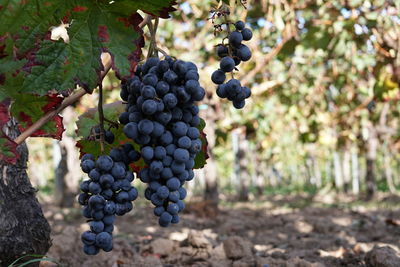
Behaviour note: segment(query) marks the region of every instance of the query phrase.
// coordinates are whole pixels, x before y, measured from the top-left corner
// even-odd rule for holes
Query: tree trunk
[[[238,161],[239,167],[239,176],[240,184],[239,197],[239,201],[248,201],[249,199],[249,183],[251,178],[250,177],[248,170],[248,166],[249,164],[248,159],[246,156],[246,151],[248,151],[248,143],[246,139],[246,130],[244,127],[240,129],[239,134],[239,148],[238,152],[236,156]]]
[[[265,186],[265,171],[267,168],[265,161],[261,160],[259,154],[258,156],[257,150],[255,150],[251,153],[255,155],[254,167],[254,171],[256,176],[256,192],[257,196],[262,196],[264,192]]]
[[[240,192],[241,188],[240,179],[240,164],[239,160],[240,140],[240,136],[239,131],[236,129],[231,131],[232,153],[233,151],[234,156],[233,169],[233,171],[231,175],[231,184],[232,188],[234,188],[236,192]]]
[[[386,181],[390,193],[395,193],[396,191],[394,184],[393,177],[393,173],[391,163],[391,154],[389,150],[389,148],[387,144],[385,144],[383,154],[384,152],[384,169]]]
[[[360,184],[359,177],[359,169],[358,158],[358,154],[356,150],[354,148],[351,153],[351,157],[352,175],[352,191],[354,195],[358,195],[360,190],[359,185]]]
[[[321,188],[322,184],[322,177],[321,172],[318,161],[313,155],[312,159],[314,174],[316,180],[315,183],[317,188]]]
[[[54,198],[54,202],[57,206],[61,207],[68,206],[66,202],[66,197],[67,199],[68,192],[65,180],[66,175],[68,174],[67,157],[67,153],[65,147],[61,145],[59,141],[54,145],[59,147],[61,158],[55,171],[55,183]]]
[[[313,172],[313,168],[312,161],[311,157],[307,157],[305,161],[306,170],[307,178],[307,184],[315,185],[316,183],[316,179]]]
[[[346,147],[343,154],[343,175],[344,187],[344,191],[347,193],[349,191],[351,179],[351,165],[350,163],[351,159],[351,155],[349,149]]]
[[[366,174],[367,198],[368,200],[373,198],[374,195],[376,190],[376,177],[375,170],[376,158],[378,142],[377,135],[376,131],[372,125],[370,128],[369,126],[369,136],[367,142],[366,168]]]
[[[215,132],[215,115],[216,111],[210,106],[206,111],[205,109],[205,114],[204,119],[205,117],[206,126],[204,130],[207,135],[208,146],[207,150],[209,157],[207,160],[207,163],[204,168],[205,181],[204,200],[208,202],[213,207],[209,207],[216,211],[218,210],[219,194],[218,190],[217,169],[214,157],[212,151],[215,146],[216,137]]]
[[[339,152],[335,151],[333,153],[334,170],[335,182],[335,186],[337,190],[338,191],[342,191],[343,187],[343,180],[341,164]]]
[[[62,112],[63,118],[63,122],[67,129],[63,132],[62,141],[55,142],[54,149],[58,159],[55,164],[55,190],[54,198],[57,205],[61,207],[72,207],[79,187],[79,181],[82,176],[81,169],[76,167],[80,164],[79,156],[75,144],[75,140],[67,133],[73,132],[75,123],[77,119],[77,115],[73,107],[68,107]]]
[[[17,149],[20,155],[16,165],[10,165],[0,161],[0,266],[6,266],[18,258],[28,254],[45,255],[51,245],[50,236],[50,227],[44,216],[39,203],[35,196],[35,191],[30,182],[26,172],[28,156],[28,150],[24,142]],[[11,120],[4,130],[9,137],[14,138],[19,134],[16,123]],[[37,266],[40,264],[34,264],[30,266]],[[23,260],[28,260],[28,257]]]
[[[331,159],[332,158],[327,158],[326,162],[325,163],[325,180],[326,184],[331,185],[332,183],[332,171],[331,166],[332,168]]]

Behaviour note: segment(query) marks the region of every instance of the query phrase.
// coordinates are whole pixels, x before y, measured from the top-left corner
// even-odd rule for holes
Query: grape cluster
[[[114,142],[115,138],[115,137],[112,131],[108,130],[104,130],[104,139],[107,143],[112,144]],[[101,138],[101,130],[100,126],[96,126],[95,128],[94,126],[94,139],[96,140],[100,140]]]
[[[217,55],[221,58],[220,63],[220,68],[212,73],[211,80],[218,85],[217,91],[217,95],[222,98],[226,98],[231,101],[232,101],[235,108],[240,109],[245,106],[245,99],[250,97],[251,93],[250,89],[247,87],[242,87],[240,82],[236,79],[232,78],[228,82],[224,83],[226,79],[226,73],[232,72],[235,68],[238,65],[243,61],[247,61],[251,58],[252,54],[248,46],[242,43],[242,41],[249,41],[252,37],[252,32],[249,28],[245,28],[245,23],[241,21],[237,21],[234,25],[236,30],[229,33],[228,39],[229,41],[228,45],[220,44],[217,47]]]
[[[186,196],[186,190],[182,187],[186,181],[191,181],[194,177],[193,169],[196,155],[201,149],[200,131],[196,128],[200,124],[199,109],[194,102],[203,100],[206,91],[200,86],[198,70],[194,63],[180,60],[175,60],[167,56],[163,61],[156,58],[149,58],[143,65],[139,66],[136,72],[136,76],[122,85],[121,98],[128,103],[126,111],[120,115],[120,122],[124,125],[124,134],[141,146],[141,155],[146,165],[139,173],[140,180],[148,185],[145,191],[145,197],[155,205],[154,214],[159,217],[159,226],[166,227],[171,223],[179,223],[179,212],[185,208],[183,200]]]
[[[130,184],[134,179],[134,175],[129,169],[128,165],[132,162],[137,161],[140,157],[140,153],[136,151],[131,144],[126,144],[119,148],[115,148],[111,150],[109,155],[100,155],[96,161],[92,154],[85,154],[82,158],[81,163],[81,167],[84,172],[88,174],[89,178],[81,183],[80,188],[82,192],[78,198],[79,203],[84,206],[83,211],[83,216],[89,219],[90,230],[83,233],[81,237],[84,247],[84,252],[89,255],[95,255],[102,249],[107,252],[112,250],[113,246],[112,239],[113,226],[116,216],[121,216],[132,210],[133,206],[131,202],[137,198],[139,192]]]

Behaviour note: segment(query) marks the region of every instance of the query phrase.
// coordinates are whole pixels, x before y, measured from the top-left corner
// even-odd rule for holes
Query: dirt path
[[[290,198],[276,197],[259,203],[237,204],[228,208],[222,208],[218,215],[211,217],[202,217],[201,204],[188,206],[179,224],[165,229],[158,227],[156,218],[152,214],[152,207],[139,205],[134,212],[117,219],[113,251],[109,253],[101,253],[95,257],[84,255],[79,236],[87,227],[77,209],[73,209],[60,211],[50,206],[45,207],[46,214],[51,223],[53,231],[53,245],[48,255],[57,259],[63,264],[70,266],[231,266],[239,267],[252,266],[314,266],[373,266],[377,264],[383,266],[400,266],[398,254],[400,247],[400,210],[391,204],[399,204],[398,198],[388,200],[387,209],[367,208],[362,206],[351,208],[327,207],[313,198],[313,205],[308,206],[310,199],[300,197]],[[366,259],[367,252],[372,250],[375,245],[389,246],[383,250],[371,251]],[[384,260],[391,260],[394,265],[382,265],[379,256]],[[379,206],[384,206],[386,200],[381,200]]]

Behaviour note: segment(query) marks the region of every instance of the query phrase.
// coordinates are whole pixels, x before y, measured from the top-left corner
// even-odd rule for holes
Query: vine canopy
[[[73,0],[69,1],[57,0],[52,1],[44,0],[31,1],[15,0],[0,0],[0,130],[13,117],[18,119],[22,131],[40,118],[46,113],[59,105],[65,97],[69,95],[77,85],[83,87],[87,92],[91,92],[101,81],[100,73],[103,69],[101,58],[101,52],[110,52],[112,59],[112,67],[118,78],[125,79],[131,76],[136,65],[140,59],[142,48],[144,44],[143,33],[139,25],[144,20],[138,12],[139,10],[157,17],[167,18],[170,12],[176,10],[172,7],[176,1],[154,0],[131,1],[127,0],[103,1]],[[17,144],[0,131],[0,160],[4,160],[11,163],[16,162],[17,157],[16,148]],[[32,135],[50,137],[60,139],[63,131],[62,118],[56,115],[53,119]],[[56,36],[52,32],[57,26],[62,35]]]

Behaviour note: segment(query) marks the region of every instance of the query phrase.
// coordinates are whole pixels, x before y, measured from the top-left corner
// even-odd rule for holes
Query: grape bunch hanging
[[[195,164],[194,160],[197,154],[201,150],[202,144],[199,131],[197,127],[200,123],[199,110],[196,103],[204,98],[205,90],[199,85],[199,75],[195,64],[167,57],[161,61],[157,58],[149,58],[143,66],[139,67],[134,78],[124,84],[121,96],[128,103],[126,112],[121,115],[121,123],[125,124],[124,131],[125,135],[140,145],[142,157],[147,166],[139,172],[139,179],[147,185],[144,196],[155,206],[154,214],[159,217],[159,225],[165,227],[172,223],[179,223],[179,214],[185,207],[183,200],[186,196],[186,191],[183,187],[186,181],[191,181],[194,177],[193,168]]]
[[[233,102],[233,106],[238,109],[245,107],[245,100],[251,96],[251,90],[247,87],[242,86],[239,80],[233,78],[233,71],[238,69],[236,68],[241,62],[250,60],[252,54],[248,46],[242,43],[244,41],[248,41],[252,39],[252,33],[251,29],[245,27],[245,23],[242,21],[237,21],[234,25],[235,31],[230,32],[230,28],[231,23],[227,22],[225,24],[228,30],[228,44],[222,43],[216,46],[217,55],[221,58],[220,63],[220,68],[212,73],[211,80],[218,85],[216,92],[219,97],[228,99]],[[226,73],[232,73],[232,78],[224,84],[226,77]]]
[[[82,157],[81,166],[82,170],[90,177],[81,183],[81,191],[78,200],[83,207],[83,214],[88,220],[91,229],[83,233],[81,238],[84,245],[84,252],[89,255],[96,255],[101,249],[107,252],[112,250],[112,234],[116,215],[121,216],[133,209],[132,201],[138,197],[138,191],[131,184],[135,176],[129,168],[129,164],[144,159],[145,167],[137,174],[141,181],[147,185],[144,195],[155,206],[154,213],[158,218],[159,225],[165,227],[179,222],[179,214],[185,207],[184,200],[187,194],[184,184],[194,178],[195,157],[202,150],[202,143],[198,127],[201,121],[199,114],[199,109],[196,103],[204,98],[205,90],[200,86],[198,70],[194,63],[175,60],[168,56],[163,60],[152,57],[136,69],[135,77],[121,84],[121,97],[126,103],[126,111],[120,114],[119,119],[120,123],[124,125],[123,131],[126,136],[140,146],[140,152],[135,149],[132,144],[127,143],[118,148],[112,149],[108,155],[102,155],[95,159],[93,155],[87,153]]]
[[[116,215],[121,216],[132,210],[133,206],[131,202],[137,198],[138,190],[130,184],[134,179],[134,175],[129,169],[129,164],[139,159],[140,155],[131,144],[126,144],[119,148],[115,148],[111,150],[109,155],[100,155],[96,161],[92,154],[85,154],[81,160],[81,167],[83,171],[88,174],[89,178],[81,183],[80,188],[82,192],[78,198],[79,203],[83,206],[83,216],[89,220],[90,230],[83,233],[81,237],[84,247],[84,252],[89,255],[95,255],[102,249],[107,252],[113,250],[112,235]]]

